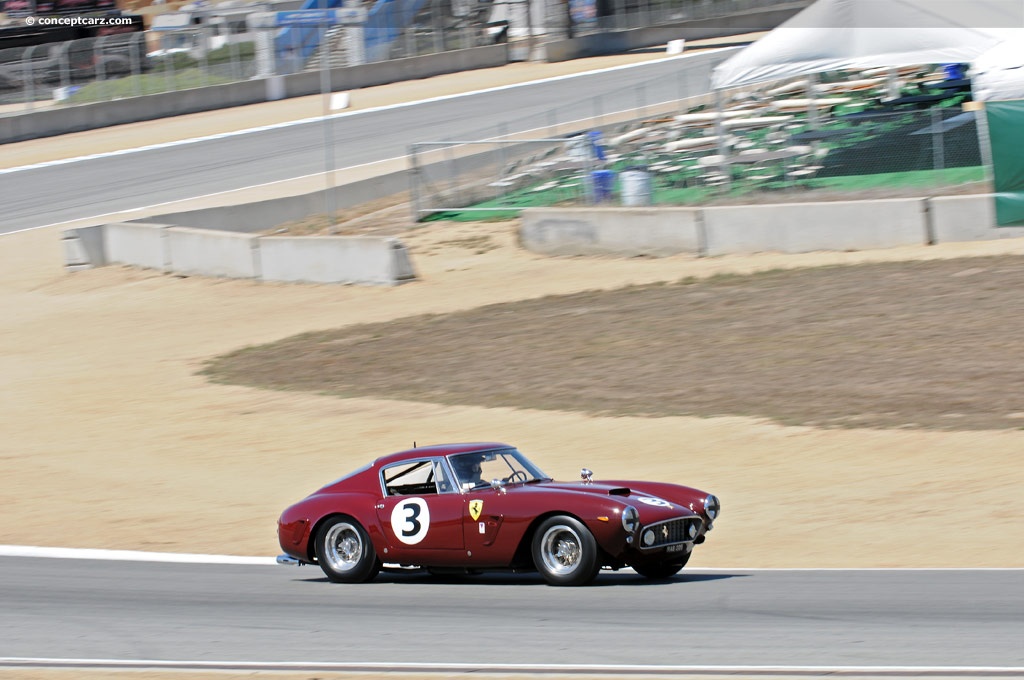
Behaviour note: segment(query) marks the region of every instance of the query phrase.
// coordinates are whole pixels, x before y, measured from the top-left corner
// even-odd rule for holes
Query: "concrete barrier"
[[[182,227],[174,227],[167,230],[171,271],[177,274],[237,278],[259,278],[261,273],[258,249],[258,237],[246,234]]]
[[[389,285],[414,280],[415,274],[405,249],[397,239],[373,237],[298,237],[272,236],[259,238],[259,243],[262,277],[266,280],[294,282],[377,284]]]
[[[698,253],[701,246],[698,229],[699,210],[683,208],[599,208],[595,209],[579,208],[552,209],[532,208],[523,211],[519,238],[522,246],[531,251],[548,255],[567,256],[580,255],[665,256],[683,253]]]
[[[711,256],[772,251],[795,253],[823,250],[863,250],[929,243],[925,209],[927,198],[695,208],[536,208],[523,210],[519,238],[523,248],[542,254],[568,256],[578,255],[661,256],[683,253]]]
[[[103,225],[92,226],[66,230],[63,234],[62,243],[64,250],[67,271],[77,271],[107,264],[103,235]]]
[[[929,199],[929,216],[933,243],[989,240],[1024,237],[1024,227],[997,227],[995,221],[994,197],[990,194],[978,195],[939,197]]]
[[[704,254],[709,256],[770,251],[797,253],[821,250],[863,250],[929,243],[925,215],[925,198],[909,198],[871,201],[850,201],[704,208],[703,213],[705,239]]]
[[[166,233],[171,225],[155,223],[128,222],[106,224],[103,228],[103,250],[106,254],[105,261],[96,266],[108,263],[128,264],[161,271],[169,271],[171,259]]]
[[[273,228],[284,223],[326,213],[325,190],[319,190],[311,193],[229,206],[161,214],[150,218],[156,221],[182,226],[244,232],[254,232]],[[332,203],[336,210],[407,191],[409,186],[408,174],[405,170],[333,187]]]
[[[113,262],[187,275],[235,278],[256,278],[268,281],[391,285],[415,280],[416,276],[405,246],[396,239],[384,237],[264,237],[236,232],[140,223],[118,223],[67,230],[62,233],[66,270],[71,271],[97,267]]]

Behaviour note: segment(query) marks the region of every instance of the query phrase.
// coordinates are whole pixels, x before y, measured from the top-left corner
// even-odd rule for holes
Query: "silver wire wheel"
[[[340,516],[326,521],[318,533],[315,546],[318,563],[329,579],[335,582],[351,583],[362,582],[374,578],[380,570],[380,563],[365,531],[357,522]]]
[[[541,557],[547,570],[554,574],[563,575],[572,573],[578,566],[581,554],[580,539],[578,534],[570,527],[562,525],[550,527],[541,538]]]
[[[543,521],[535,533],[532,549],[535,566],[544,578],[552,585],[583,585],[592,581],[599,571],[598,552],[596,542],[590,531],[580,522],[574,518],[566,516],[556,516]]]
[[[339,572],[349,572],[357,566],[364,548],[358,532],[353,525],[345,522],[340,522],[330,527],[325,536],[325,552],[324,559],[333,569]]]

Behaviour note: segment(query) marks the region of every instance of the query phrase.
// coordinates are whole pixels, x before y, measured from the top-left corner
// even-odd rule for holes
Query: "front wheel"
[[[577,519],[567,516],[554,516],[542,522],[534,534],[532,542],[532,554],[535,567],[549,584],[563,586],[576,586],[585,585],[593,581],[600,569],[597,544],[591,532]]]
[[[318,563],[329,580],[338,583],[357,583],[373,580],[382,567],[367,533],[357,521],[344,517],[336,517],[325,522],[318,532],[315,543],[315,549]]]

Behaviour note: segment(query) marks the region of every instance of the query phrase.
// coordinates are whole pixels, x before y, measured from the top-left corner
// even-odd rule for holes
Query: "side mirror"
[[[592,479],[593,473],[590,469],[586,468],[581,468],[581,477],[584,484],[592,484]]]
[[[503,494],[508,492],[505,488],[505,482],[500,479],[496,478],[491,480],[490,485],[492,489],[499,492]]]

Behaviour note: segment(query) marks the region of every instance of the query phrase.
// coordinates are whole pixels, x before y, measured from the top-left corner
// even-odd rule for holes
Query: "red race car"
[[[652,579],[665,579],[677,573],[688,561],[694,545],[702,543],[721,509],[716,496],[688,487],[668,483],[625,481],[592,481],[590,470],[582,470],[582,483],[554,482],[514,447],[499,443],[472,443],[420,447],[388,455],[324,487],[284,511],[278,522],[279,543],[286,554],[277,558],[281,564],[318,564],[332,582],[353,583],[372,580],[386,563],[400,568],[421,567],[431,571],[473,573],[484,570],[538,571],[549,584],[573,586],[591,583],[602,567],[616,570],[627,566]]]

